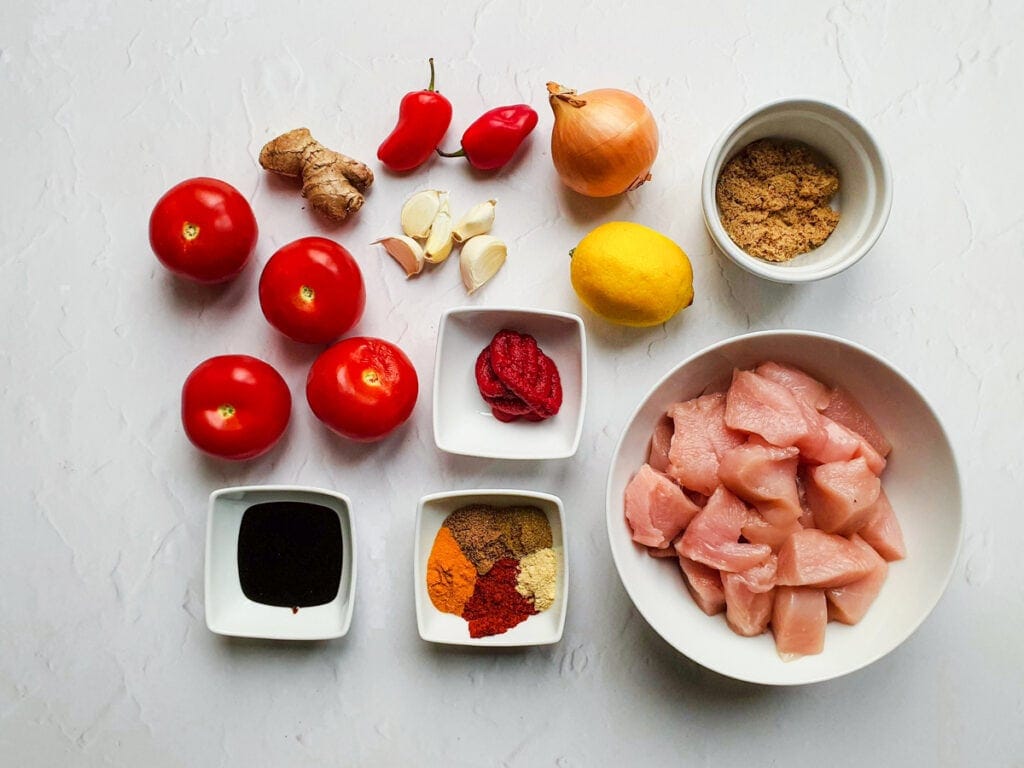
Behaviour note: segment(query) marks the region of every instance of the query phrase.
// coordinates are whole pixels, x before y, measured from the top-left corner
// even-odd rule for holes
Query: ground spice
[[[722,225],[733,241],[747,253],[772,262],[782,262],[820,246],[831,235],[839,220],[839,213],[829,206],[829,202],[839,189],[839,178],[836,169],[808,145],[799,142],[762,139],[748,145],[726,163],[717,181],[716,196]]]
[[[509,558],[501,558],[492,564],[487,573],[477,579],[473,594],[466,603],[462,613],[463,618],[468,621],[470,637],[475,638],[503,633],[537,612],[534,606],[516,590],[519,567],[516,560]]]
[[[553,545],[550,525],[543,511],[533,506],[498,508],[487,505],[466,505],[450,514],[444,523],[451,531],[463,552],[476,568],[478,575],[485,575],[497,561],[503,558],[519,559],[535,551]]]
[[[558,563],[557,556],[553,549],[545,548],[536,551],[522,558],[519,563],[519,573],[516,586],[517,592],[530,601],[538,612],[546,610],[553,604],[556,596],[557,569]]]
[[[473,593],[477,577],[476,569],[463,553],[448,527],[442,526],[435,539],[428,559],[426,576],[428,593],[433,604],[439,611],[461,615],[465,605]]]

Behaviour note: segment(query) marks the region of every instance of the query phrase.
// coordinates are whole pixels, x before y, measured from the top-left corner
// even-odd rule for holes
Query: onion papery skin
[[[555,116],[551,145],[553,162],[562,182],[578,193],[592,197],[611,197],[636,188],[651,178],[649,172],[657,156],[659,145],[658,129],[652,114],[643,101],[633,94],[617,89],[599,89],[580,94],[549,82],[549,101]]]

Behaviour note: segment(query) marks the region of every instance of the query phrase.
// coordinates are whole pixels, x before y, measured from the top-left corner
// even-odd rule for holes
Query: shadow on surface
[[[602,223],[613,220],[612,214],[630,207],[628,195],[624,194],[603,198],[593,198],[582,195],[569,188],[558,179],[557,181],[559,194],[560,208],[567,218],[575,224],[593,224]]]

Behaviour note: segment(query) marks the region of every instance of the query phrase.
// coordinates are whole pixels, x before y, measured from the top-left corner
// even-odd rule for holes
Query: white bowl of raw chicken
[[[696,662],[723,675],[755,683],[781,685],[810,683],[831,679],[862,668],[895,649],[925,620],[943,593],[954,569],[962,533],[961,491],[954,453],[938,416],[915,385],[883,359],[855,343],[824,334],[799,331],[766,331],[736,337],[713,345],[687,359],[661,379],[640,403],[622,434],[612,460],[607,489],[607,523],[612,554],[624,586],[640,613],[667,642]],[[624,491],[631,478],[647,460],[653,429],[670,404],[728,388],[733,369],[748,369],[768,360],[799,367],[829,386],[841,386],[858,399],[893,445],[881,482],[903,529],[907,558],[890,564],[886,581],[866,616],[854,626],[828,622],[823,653],[784,662],[777,652],[771,631],[755,637],[743,637],[730,630],[723,615],[709,616],[703,613],[688,593],[676,558],[655,558],[633,541],[624,511]]]

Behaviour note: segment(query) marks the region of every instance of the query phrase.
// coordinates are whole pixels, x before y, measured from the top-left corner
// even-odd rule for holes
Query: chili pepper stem
[[[463,148],[455,152],[449,153],[444,152],[439,148],[437,148],[436,151],[438,155],[449,158],[456,157],[465,157],[466,155],[465,149]]]
[[[430,78],[427,90],[433,92],[435,91],[435,68],[434,61],[433,57],[429,57],[428,61],[430,69]]]

